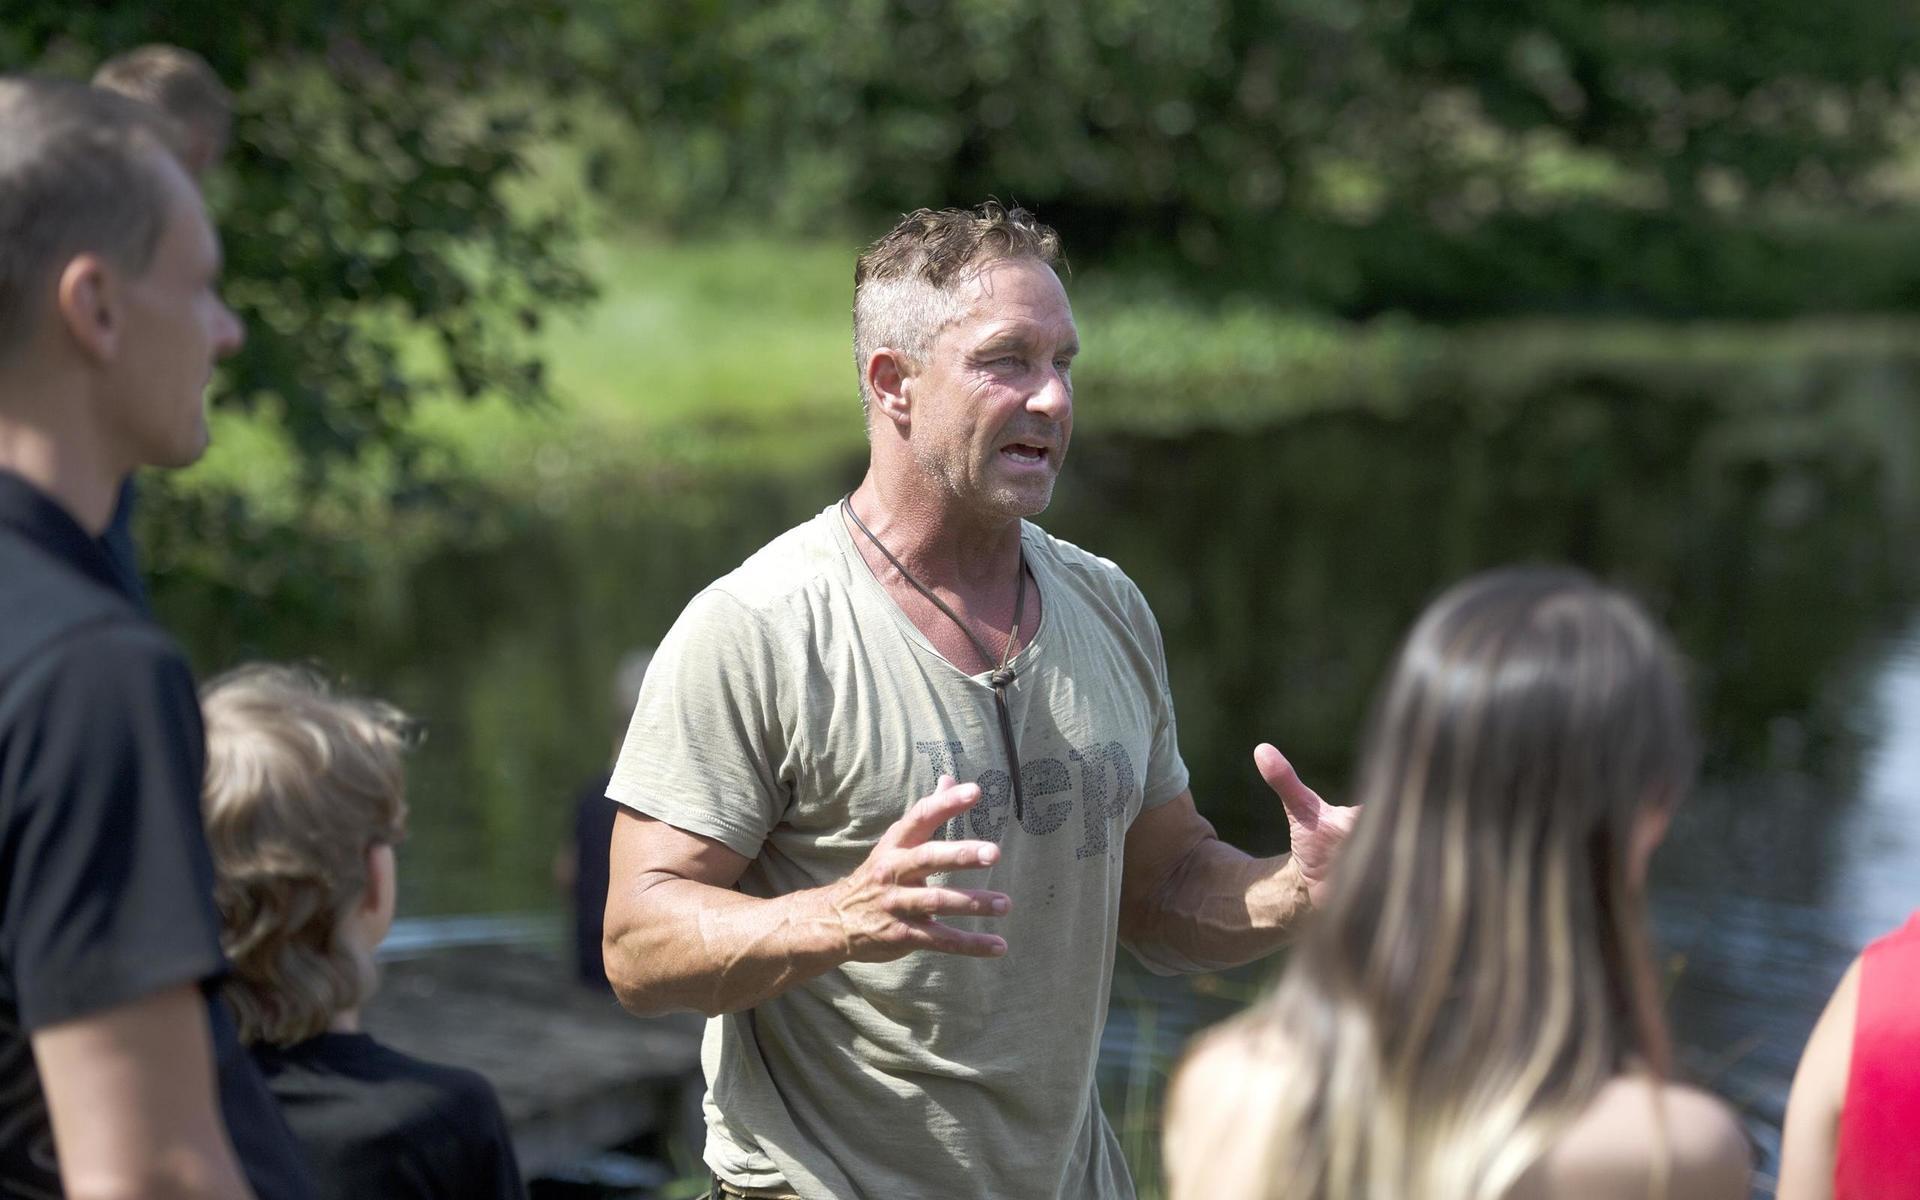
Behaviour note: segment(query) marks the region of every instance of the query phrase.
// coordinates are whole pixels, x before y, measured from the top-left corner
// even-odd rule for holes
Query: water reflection
[[[1846,965],[1866,942],[1900,925],[1920,901],[1920,616],[1900,634],[1872,640],[1851,668],[1838,670],[1829,690],[1850,697],[1839,722],[1859,743],[1858,752],[1815,774],[1783,767],[1713,782],[1703,790],[1658,868],[1657,920],[1675,968],[1671,1005],[1689,1071],[1742,1105],[1769,1171],[1777,1158],[1780,1120],[1800,1050]]]
[[[1882,426],[1883,438],[1842,437],[1795,414],[1733,421],[1704,399],[1691,405],[1601,390],[1492,416],[1464,404],[1396,420],[1321,418],[1262,435],[1101,444],[1074,465],[1083,472],[1050,523],[1126,564],[1153,600],[1166,631],[1196,792],[1214,821],[1249,846],[1283,846],[1281,817],[1244,758],[1256,740],[1276,739],[1314,780],[1341,788],[1366,699],[1406,625],[1437,589],[1485,565],[1524,560],[1571,561],[1636,590],[1669,622],[1694,666],[1707,752],[1702,781],[1656,864],[1656,919],[1672,958],[1672,1003],[1687,1070],[1742,1104],[1770,1173],[1792,1067],[1829,990],[1858,946],[1920,903],[1920,748],[1899,733],[1920,728],[1920,634],[1889,636],[1912,614],[1914,504],[1905,487],[1916,450],[1907,425]],[[1133,1055],[1133,1016],[1122,1014],[1109,1068],[1118,1072]]]
[[[1825,905],[1845,918],[1852,943],[1861,943],[1897,927],[1920,903],[1920,621],[1916,621],[1887,654],[1875,685],[1867,720],[1877,737],[1863,765],[1854,803],[1839,815],[1835,859]]]

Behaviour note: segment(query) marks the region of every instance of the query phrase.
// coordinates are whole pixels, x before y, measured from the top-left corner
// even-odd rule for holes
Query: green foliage
[[[1893,204],[1883,171],[1914,108],[1907,76],[1920,10],[1868,0],[1809,6],[1776,0],[1730,5],[1690,0],[1601,5],[1590,0],[1207,0],[1168,6],[1128,0],[1068,0],[1064,3],[682,0],[630,6],[609,1],[584,8],[574,28],[588,70],[633,117],[646,151],[606,164],[616,184],[654,210],[693,223],[720,213],[790,229],[877,222],[905,209],[999,197],[1027,204],[1064,229],[1082,257],[1123,249],[1211,290],[1240,288],[1352,315],[1397,308],[1440,317],[1545,309],[1758,315],[1913,304],[1920,267],[1912,220],[1863,230],[1857,219]]]
[[[549,398],[533,339],[547,310],[586,300],[591,288],[573,260],[573,231],[565,213],[532,205],[516,192],[527,174],[528,155],[556,132],[537,96],[549,62],[538,53],[559,31],[559,5],[484,1],[462,6],[458,21],[426,3],[330,4],[202,0],[190,6],[11,4],[0,64],[84,75],[108,55],[148,42],[172,42],[200,52],[237,94],[233,147],[206,183],[227,252],[224,293],[248,326],[247,346],[219,374],[212,401],[220,411],[255,413],[297,469],[287,483],[300,497],[276,516],[249,506],[243,492],[149,483],[142,523],[157,569],[190,573],[242,597],[305,608],[356,573],[354,554],[325,554],[329,539],[307,517],[344,466],[377,483],[362,499],[376,511],[419,506],[446,509],[461,485],[413,428],[412,413],[425,398],[491,396],[528,406]]]

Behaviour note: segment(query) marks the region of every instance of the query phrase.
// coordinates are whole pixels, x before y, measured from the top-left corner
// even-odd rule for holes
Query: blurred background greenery
[[[863,442],[848,344],[852,256],[904,210],[998,198],[1030,207],[1064,234],[1083,341],[1074,456],[1048,526],[1117,560],[1141,582],[1165,627],[1195,791],[1220,828],[1257,850],[1285,845],[1245,751],[1269,737],[1337,792],[1370,690],[1406,621],[1437,588],[1473,568],[1518,558],[1572,561],[1633,586],[1674,624],[1695,666],[1709,748],[1704,785],[1663,861],[1663,930],[1691,958],[1674,996],[1684,1042],[1747,1109],[1764,1152],[1817,999],[1742,995],[1747,961],[1707,953],[1740,928],[1749,960],[1788,963],[1819,992],[1863,938],[1913,902],[1872,886],[1847,838],[1849,812],[1920,823],[1920,779],[1882,769],[1920,641],[1919,531],[1920,9],[1878,1],[1238,0],[1005,2],[1001,0],[526,0],[6,4],[0,63],[84,76],[105,54],[160,40],[201,52],[239,95],[235,148],[209,182],[249,343],[216,382],[214,452],[186,475],[145,480],[139,526],[157,606],[205,672],[256,656],[314,658],[425,718],[402,908],[409,916],[555,909],[547,863],[569,830],[569,792],[604,766],[619,717],[607,681],[624,650],[656,641],[693,590],[858,480]],[[1167,1058],[1212,996],[1244,994],[1245,978],[1175,996],[1128,976],[1117,993],[1109,1097],[1148,1179],[1153,1113]]]

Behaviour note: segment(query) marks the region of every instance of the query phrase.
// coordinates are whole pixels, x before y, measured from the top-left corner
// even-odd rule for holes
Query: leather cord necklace
[[[994,694],[998,719],[1007,753],[1015,819],[1023,821],[1023,797],[1019,759],[1006,691],[1018,676],[1010,662],[1018,638],[1023,610],[1027,570],[1022,545],[1016,579],[1017,588],[1012,627],[998,665],[988,676]],[[850,494],[842,499],[841,508],[852,522],[905,580],[955,624],[977,651],[982,661],[993,663],[995,658],[982,641],[949,606],[911,574],[854,512]]]

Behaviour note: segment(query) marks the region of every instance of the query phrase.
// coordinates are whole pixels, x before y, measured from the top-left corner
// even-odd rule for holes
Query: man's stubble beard
[[[1060,463],[1056,464],[1037,498],[1031,498],[1032,490],[990,480],[992,458],[971,476],[964,469],[966,463],[957,464],[950,458],[928,454],[915,446],[913,459],[923,475],[949,502],[953,508],[991,519],[1011,522],[1038,516],[1049,506],[1059,477]],[[1054,451],[1064,459],[1063,446]],[[1000,452],[996,450],[990,453],[996,457]]]

